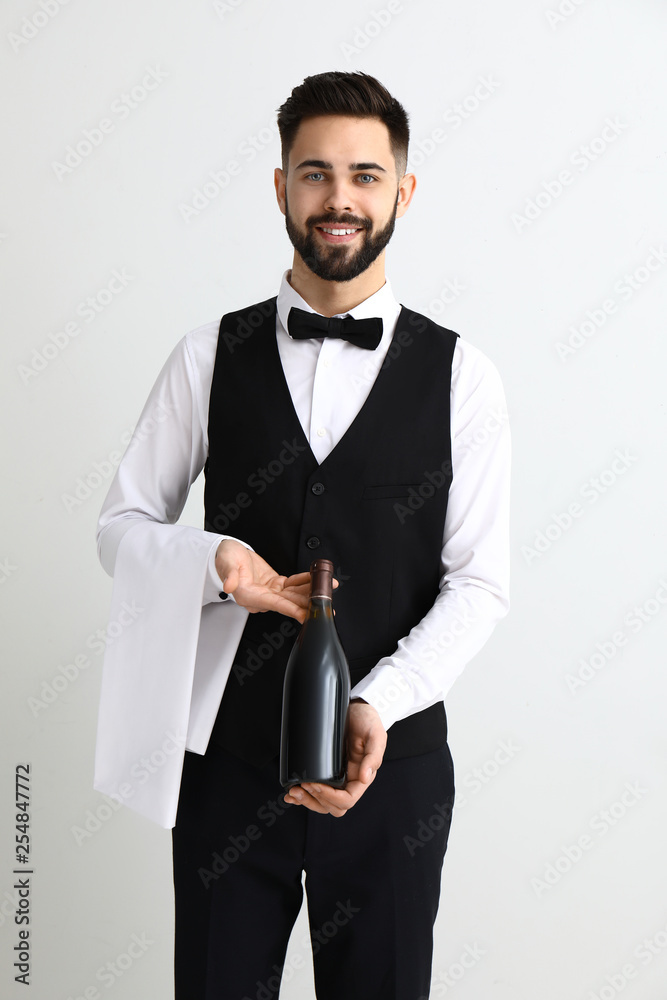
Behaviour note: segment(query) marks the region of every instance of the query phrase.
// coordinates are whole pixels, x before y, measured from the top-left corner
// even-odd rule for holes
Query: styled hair
[[[294,144],[297,132],[304,119],[326,115],[335,115],[359,118],[379,118],[388,129],[391,149],[395,160],[397,175],[399,179],[404,175],[407,165],[409,134],[408,116],[403,107],[375,77],[361,71],[348,72],[332,71],[306,77],[301,85],[294,88],[290,96],[278,110],[278,126],[281,139],[282,159],[282,169],[287,175],[289,154]]]

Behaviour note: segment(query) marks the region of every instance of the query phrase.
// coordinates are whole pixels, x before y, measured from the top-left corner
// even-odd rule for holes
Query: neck
[[[345,282],[328,281],[317,276],[305,265],[302,259],[295,251],[292,268],[287,276],[288,282],[315,311],[324,316],[330,317],[340,313],[346,313],[378,291],[386,282],[384,267],[384,250],[365,271],[352,280]]]

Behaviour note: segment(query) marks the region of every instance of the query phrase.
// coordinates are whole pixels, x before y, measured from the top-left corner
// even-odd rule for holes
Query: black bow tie
[[[329,318],[292,306],[288,315],[288,333],[294,339],[327,338],[340,338],[360,347],[371,350],[376,349],[382,339],[383,322],[381,317],[374,317],[362,319],[333,317]]]

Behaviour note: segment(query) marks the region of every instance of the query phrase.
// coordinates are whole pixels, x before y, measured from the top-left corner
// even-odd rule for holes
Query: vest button
[[[325,486],[320,482],[314,482],[311,487],[311,492],[316,495],[320,495],[325,492]]]
[[[320,545],[320,539],[316,536],[312,536],[306,540],[306,544],[309,549],[317,549]]]

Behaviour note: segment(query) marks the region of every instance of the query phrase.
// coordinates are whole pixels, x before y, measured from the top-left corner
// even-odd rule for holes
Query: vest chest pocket
[[[423,486],[423,482],[417,483],[376,485],[363,487],[362,499],[384,499],[403,498],[411,496]]]

